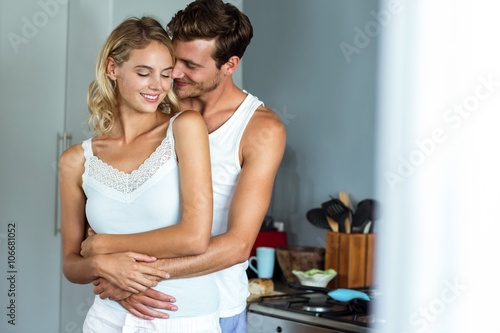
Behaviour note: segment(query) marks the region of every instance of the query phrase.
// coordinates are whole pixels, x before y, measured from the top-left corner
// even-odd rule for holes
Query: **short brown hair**
[[[211,40],[215,38],[215,50],[212,57],[216,62],[218,68],[228,61],[231,56],[235,56],[242,57],[253,36],[253,28],[248,17],[232,4],[225,3],[221,0],[196,0],[191,3],[183,10],[177,12],[167,26],[172,38],[184,41],[191,41],[197,39]]]

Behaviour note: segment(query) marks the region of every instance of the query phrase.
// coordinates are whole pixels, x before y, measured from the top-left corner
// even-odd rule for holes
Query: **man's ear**
[[[240,63],[240,58],[236,56],[233,56],[228,59],[228,60],[222,67],[223,72],[225,76],[231,75],[235,72],[238,67]]]
[[[106,72],[110,79],[112,80],[116,80],[116,70],[117,66],[115,61],[112,57],[108,57],[106,60]]]

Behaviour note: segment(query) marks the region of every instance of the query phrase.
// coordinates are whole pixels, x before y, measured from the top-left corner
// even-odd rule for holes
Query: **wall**
[[[245,89],[257,96],[280,115],[287,128],[287,146],[284,158],[276,180],[274,199],[269,211],[276,220],[284,221],[292,244],[324,246],[325,231],[312,226],[305,217],[308,210],[321,205],[331,195],[337,197],[339,191],[347,191],[355,202],[374,195],[374,150],[375,90],[377,47],[377,33],[375,20],[370,11],[377,11],[377,4],[373,1],[349,0],[336,1],[324,0],[303,1],[299,0],[254,0],[244,2],[244,10],[251,20],[254,28],[254,37],[244,57],[245,64],[243,77]]]

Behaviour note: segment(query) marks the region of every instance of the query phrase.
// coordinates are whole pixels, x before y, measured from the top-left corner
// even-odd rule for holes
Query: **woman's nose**
[[[161,86],[161,76],[151,75],[150,77],[149,86],[150,88],[158,90]]]

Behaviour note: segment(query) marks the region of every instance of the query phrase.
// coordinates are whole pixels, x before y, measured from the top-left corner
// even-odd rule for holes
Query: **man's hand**
[[[99,296],[102,299],[108,299],[118,301],[122,300],[132,295],[133,293],[124,290],[117,287],[110,283],[104,278],[97,278],[92,282],[94,286],[93,290],[94,294]]]
[[[144,292],[137,294],[133,294],[129,297],[119,302],[125,309],[135,316],[143,319],[150,320],[156,318],[165,319],[169,318],[169,315],[163,312],[158,311],[152,308],[163,309],[171,311],[177,311],[177,306],[171,303],[177,301],[173,297],[152,289],[149,289]]]
[[[100,254],[105,254],[103,253],[99,253],[96,248],[98,243],[99,237],[91,228],[88,228],[87,233],[87,237],[83,242],[82,241],[80,254],[85,258],[95,255]]]
[[[175,298],[152,289],[148,289],[144,293],[134,294],[123,290],[113,285],[101,277],[93,281],[94,287],[93,292],[102,299],[110,298],[108,299],[119,301],[121,305],[131,313],[137,317],[148,320],[156,318],[165,319],[169,317],[168,314],[152,309],[153,308],[159,308],[171,311],[177,311],[177,306],[171,303],[177,302]]]

